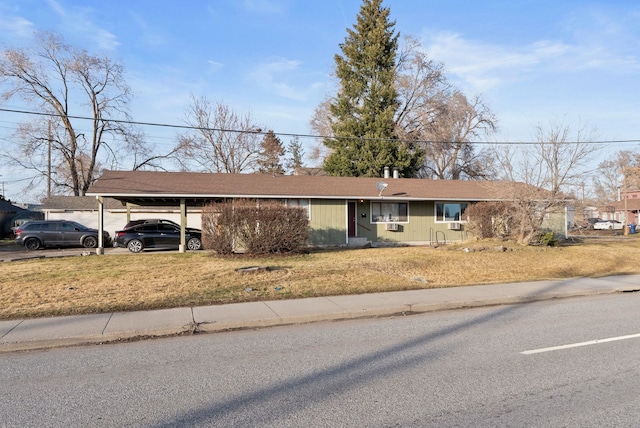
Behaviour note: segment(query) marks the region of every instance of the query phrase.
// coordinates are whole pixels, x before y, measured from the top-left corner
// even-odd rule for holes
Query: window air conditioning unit
[[[448,225],[448,229],[451,230],[460,230],[461,228],[461,224],[459,223],[449,223]]]
[[[386,226],[386,230],[389,231],[397,231],[398,229],[398,224],[396,223],[387,223]]]

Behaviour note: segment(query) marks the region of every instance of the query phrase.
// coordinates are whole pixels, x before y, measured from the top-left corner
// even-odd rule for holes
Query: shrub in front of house
[[[295,252],[300,250],[305,244],[309,235],[309,223],[306,209],[298,207],[287,207],[281,202],[258,202],[249,200],[210,204],[203,209],[202,226],[203,246],[221,255],[226,255],[238,252],[255,255],[265,254]]]
[[[201,220],[202,226],[202,243],[204,248],[212,251],[218,254],[224,255],[233,254],[235,230],[234,231],[233,206],[229,203],[219,203],[207,205],[203,207]]]
[[[542,231],[537,235],[535,236],[533,241],[539,245],[546,246],[559,246],[559,241],[556,235],[553,231]]]
[[[513,230],[516,230],[515,225],[516,223],[513,210],[510,204],[503,202],[495,201],[497,202],[479,202],[470,205],[465,212],[468,217],[468,221],[465,229],[474,236],[481,239],[494,238],[504,238],[509,237]]]

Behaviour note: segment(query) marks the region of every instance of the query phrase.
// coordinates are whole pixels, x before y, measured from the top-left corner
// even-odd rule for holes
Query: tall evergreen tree
[[[285,154],[285,150],[280,140],[272,130],[269,130],[265,135],[261,143],[261,150],[257,160],[258,172],[262,173],[277,174],[284,175],[284,169],[281,162],[282,158]]]
[[[290,142],[287,148],[289,155],[287,162],[287,168],[293,173],[295,173],[297,169],[304,167],[303,156],[304,158],[304,151],[297,135]]]
[[[343,55],[335,55],[336,74],[340,81],[340,88],[335,101],[331,103],[330,110],[334,120],[332,124],[333,137],[323,142],[332,152],[325,160],[324,168],[329,175],[378,177],[385,166],[397,167],[402,177],[413,176],[422,157],[420,153],[407,144],[399,141],[394,132],[394,115],[399,105],[395,85],[395,65],[399,34],[394,33],[395,22],[389,20],[390,9],[382,7],[382,0],[364,0],[353,29],[347,29],[347,36],[340,46]]]

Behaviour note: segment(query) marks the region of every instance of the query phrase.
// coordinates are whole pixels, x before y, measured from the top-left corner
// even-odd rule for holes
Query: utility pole
[[[627,191],[628,193],[627,184],[627,169],[625,166],[623,169],[623,187],[624,193],[623,191],[624,205],[624,226],[623,224],[624,235],[629,235],[628,208],[628,204]]]
[[[47,181],[47,198],[51,198],[51,145],[52,141],[51,126],[51,122],[49,119],[48,124],[48,158]]]

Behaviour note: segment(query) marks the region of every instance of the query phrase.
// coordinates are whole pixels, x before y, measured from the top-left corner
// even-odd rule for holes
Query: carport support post
[[[96,255],[100,255],[104,254],[104,239],[103,235],[104,225],[104,202],[102,196],[97,196],[98,204],[98,214],[99,218],[98,227],[98,245],[96,249]]]
[[[186,253],[186,239],[185,230],[187,222],[186,221],[186,203],[185,199],[180,199],[180,223],[181,227],[180,238],[179,253]]]

